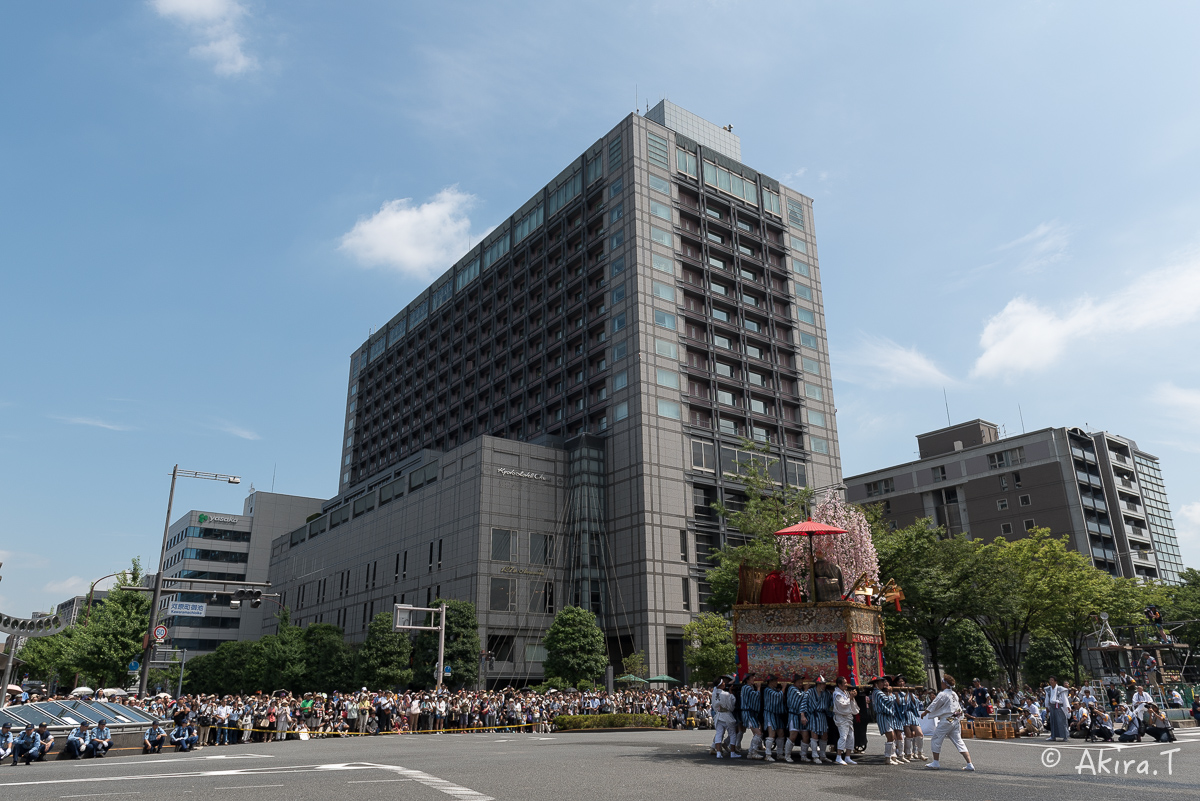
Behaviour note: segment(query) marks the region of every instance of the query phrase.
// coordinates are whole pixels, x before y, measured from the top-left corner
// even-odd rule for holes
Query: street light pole
[[[240,477],[221,474],[197,472],[185,470],[181,471],[176,463],[171,474],[171,482],[158,570],[155,581],[149,613],[149,623],[146,635],[146,646],[144,650],[139,680],[138,696],[144,698],[147,692],[150,658],[153,647],[153,635],[157,622],[158,607],[161,599],[166,552],[168,547],[169,532],[176,481],[178,477],[202,478],[212,480],[221,480],[231,484],[240,484]]]

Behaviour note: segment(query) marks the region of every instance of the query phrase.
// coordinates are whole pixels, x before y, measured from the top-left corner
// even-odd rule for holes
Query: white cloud
[[[1175,519],[1177,537],[1180,547],[1182,561],[1186,567],[1200,568],[1200,502],[1192,502],[1179,507]]]
[[[215,430],[235,436],[244,439],[253,441],[262,439],[260,435],[253,431],[236,425],[227,421],[217,421],[213,427]]]
[[[999,251],[1015,251],[1021,255],[1021,261],[1017,269],[1026,272],[1032,272],[1054,263],[1061,261],[1065,258],[1070,241],[1070,229],[1056,220],[1040,224],[1027,234],[999,247]]]
[[[1024,297],[1016,297],[987,322],[980,337],[982,351],[971,372],[972,376],[985,378],[1008,377],[1047,369],[1057,363],[1070,347],[1084,340],[1090,341],[1110,335],[1125,337],[1139,331],[1173,327],[1195,320],[1200,314],[1200,257],[1193,255],[1189,263],[1146,274],[1106,299],[1096,300],[1086,296],[1072,302],[1069,308],[1061,313]]]
[[[132,426],[104,421],[96,418],[78,417],[56,417],[56,419],[69,424],[76,425],[81,425],[100,428],[113,431],[130,431],[135,429]]]
[[[43,591],[49,593],[55,593],[62,596],[71,596],[86,593],[89,588],[90,582],[78,576],[72,576],[68,578],[56,581],[51,581],[44,585]]]
[[[462,192],[454,185],[444,189],[427,202],[415,206],[409,198],[387,201],[375,215],[360,219],[351,230],[342,237],[340,249],[347,251],[363,264],[389,267],[413,278],[428,280],[441,273],[469,249],[471,223],[466,213],[476,201],[475,196]]]
[[[243,50],[245,38],[238,28],[239,19],[247,12],[236,0],[152,0],[152,5],[159,15],[172,20],[181,25],[203,41],[190,49],[192,55],[212,62],[215,73],[224,76],[236,76],[258,68],[257,60]]]
[[[791,184],[799,181],[807,171],[807,167],[801,167],[796,170],[783,176],[783,182],[790,185]]]
[[[907,348],[887,338],[864,334],[855,348],[839,359],[839,377],[852,383],[883,387],[893,386],[942,387],[956,383],[913,345]]]
[[[1193,426],[1200,422],[1200,390],[1181,388],[1169,382],[1157,385],[1152,397],[1159,405],[1167,407],[1174,417]]]

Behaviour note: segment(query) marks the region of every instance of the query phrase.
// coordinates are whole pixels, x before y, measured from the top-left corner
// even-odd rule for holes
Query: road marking
[[[275,758],[275,755],[267,754],[248,754],[241,754],[217,755],[202,757],[177,757],[170,760],[171,763],[182,761],[203,761],[245,759]],[[108,762],[103,764],[131,765],[132,764],[156,764],[160,765],[164,764],[164,759],[155,759],[135,760],[124,759],[119,762]]]
[[[242,786],[220,787],[212,788],[216,790],[241,790],[246,789],[269,788],[273,788],[284,787],[284,784],[272,784],[268,785],[250,785]]]
[[[231,777],[267,777],[294,773],[376,769],[392,772],[405,779],[412,780],[464,801],[495,801],[492,797],[417,770],[394,765],[359,762],[298,766],[275,766],[256,768],[145,774],[141,775],[83,777],[70,779],[56,779],[0,783],[0,787],[65,784],[142,780],[152,780],[159,781],[172,778]],[[236,790],[257,786],[221,787],[214,789]],[[261,787],[281,787],[286,785],[261,785]],[[133,792],[112,794],[139,794]]]
[[[141,794],[137,791],[131,791],[129,792],[99,793],[93,793],[78,795],[73,795],[59,796],[64,799],[71,798],[91,797],[108,796],[135,794]]]
[[[356,780],[346,782],[349,784],[374,783],[408,782],[413,780],[406,778],[397,778],[395,779],[367,780]]]

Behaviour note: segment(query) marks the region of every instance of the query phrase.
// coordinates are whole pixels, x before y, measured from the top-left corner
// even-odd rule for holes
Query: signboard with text
[[[201,603],[173,601],[169,603],[167,614],[170,616],[175,616],[202,617],[206,615],[207,603]]]

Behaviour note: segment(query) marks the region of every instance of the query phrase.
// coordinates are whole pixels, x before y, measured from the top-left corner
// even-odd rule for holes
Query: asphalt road
[[[8,801],[76,799],[188,801],[182,796],[243,801],[285,799],[402,799],[406,801],[488,800],[573,801],[634,798],[730,801],[747,797],[817,798],[825,794],[855,799],[942,799],[990,801],[1011,798],[1091,801],[1123,798],[1195,799],[1200,783],[1200,729],[1181,731],[1179,743],[1113,746],[1049,743],[1027,740],[967,741],[978,771],[964,774],[958,754],[943,753],[944,770],[931,772],[914,763],[893,767],[882,765],[882,739],[874,735],[856,767],[716,760],[706,754],[712,732],[677,732],[415,735],[208,748],[195,753],[136,756],[0,767],[0,799]]]

